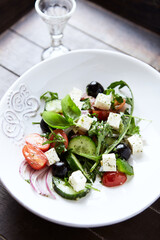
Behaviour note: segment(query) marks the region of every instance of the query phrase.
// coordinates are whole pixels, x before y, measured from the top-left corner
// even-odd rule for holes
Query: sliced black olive
[[[50,130],[47,124],[48,123],[44,123],[46,122],[42,119],[40,123],[40,126],[42,130],[44,133],[49,132],[50,132]]]
[[[91,83],[87,85],[86,90],[87,94],[90,96],[92,96],[96,98],[96,97],[98,94],[99,93],[103,93],[104,91],[104,90],[103,86],[99,83],[95,81],[92,81]]]
[[[66,175],[68,171],[66,164],[64,162],[58,161],[60,162],[55,162],[57,163],[53,164],[52,168],[52,172],[53,176],[61,178],[64,178]]]
[[[123,143],[119,143],[116,147],[115,153],[118,154],[119,157],[123,159],[128,160],[129,159],[131,154],[131,150],[129,146],[127,144]]]

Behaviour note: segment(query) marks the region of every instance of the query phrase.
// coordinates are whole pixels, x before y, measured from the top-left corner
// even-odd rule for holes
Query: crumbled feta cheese
[[[116,130],[118,130],[121,122],[121,115],[116,113],[110,112],[107,122],[108,124]]]
[[[76,170],[78,171],[74,171],[69,178],[69,182],[70,184],[76,192],[78,192],[84,189],[85,189],[86,179],[85,177],[80,170]]]
[[[135,154],[143,151],[143,142],[141,137],[137,134],[136,134],[132,136],[127,139],[128,142],[131,148],[133,154]]]
[[[83,94],[81,90],[77,88],[73,88],[71,92],[69,94],[71,98],[78,107],[80,110],[82,108],[83,102],[80,102],[80,100],[82,96],[82,94]]]
[[[91,125],[94,120],[94,119],[89,117],[86,115],[81,115],[76,125],[78,127],[79,127],[80,130],[84,131],[88,131],[90,129]]]
[[[109,110],[111,105],[112,95],[106,95],[102,93],[99,93],[96,98],[94,106],[100,109],[105,110]]]
[[[55,163],[56,162],[60,161],[60,160],[57,154],[55,149],[53,148],[49,149],[49,150],[45,152],[45,154],[48,160],[47,165],[49,166]]]
[[[102,162],[101,160],[102,167],[104,172],[109,171],[116,171],[116,158],[114,153],[109,153],[111,154],[103,154],[102,157]]]

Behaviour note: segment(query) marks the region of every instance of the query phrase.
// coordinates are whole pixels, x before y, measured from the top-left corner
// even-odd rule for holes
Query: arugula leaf
[[[122,159],[118,158],[117,160],[116,158],[116,163],[118,170],[119,171],[127,174],[128,175],[134,175],[133,167],[126,161]]]
[[[93,172],[98,165],[101,158],[101,154],[105,151],[106,147],[108,146],[106,142],[106,137],[112,137],[112,129],[110,125],[107,123],[102,121],[100,122],[93,122],[93,123],[89,131],[88,130],[88,134],[90,137],[96,135],[97,137],[97,145],[96,152],[97,158],[95,163],[90,170],[90,172]]]
[[[127,116],[123,115],[122,118],[123,124],[123,128],[121,132],[120,133],[119,137],[113,144],[109,146],[105,152],[106,153],[107,153],[111,152],[118,143],[123,139],[127,132],[130,126],[132,118],[132,116],[134,108],[134,97],[131,89],[127,83],[121,80],[119,81],[114,82],[109,85],[108,89],[113,88],[111,89],[118,87],[120,88],[118,89],[124,88],[122,87],[127,87],[129,90],[131,95],[130,102],[131,109],[130,110],[130,115]]]
[[[119,89],[123,88],[124,86],[128,86],[128,84],[122,80],[118,81],[116,81],[112,83],[108,86],[108,89],[113,89],[119,86]]]
[[[123,101],[122,95],[121,97],[119,94],[115,93],[115,90],[111,88],[108,87],[104,92],[104,94],[108,95],[112,94],[113,100],[112,98],[111,105],[112,109],[115,109],[115,101],[117,101],[120,105]]]
[[[82,106],[82,110],[87,110],[91,109],[91,106],[89,98],[87,98],[85,99],[80,101],[84,102]]]
[[[133,117],[132,117],[129,128],[127,132],[127,136],[128,135],[140,134],[140,130],[139,126],[137,126],[135,122],[135,118]]]
[[[98,155],[102,153],[103,153],[106,148],[107,144],[106,146],[106,140],[105,142],[106,136],[111,137],[112,135],[112,129],[110,125],[107,123],[102,121],[100,122],[93,122],[93,123],[90,130],[88,131],[88,135],[91,136],[96,135],[98,140],[96,152],[96,155]]]
[[[44,111],[42,114],[42,117],[43,119],[50,127],[55,128],[61,129],[65,129],[75,124],[73,122],[71,123],[67,121],[64,117],[57,113],[48,111]]]
[[[40,99],[45,101],[46,102],[53,100],[58,99],[58,94],[50,91],[45,92],[42,96],[41,94]],[[47,96],[48,95],[50,96]]]
[[[80,117],[81,113],[80,109],[78,108],[71,98],[69,94],[65,96],[61,101],[62,111],[65,117],[68,122],[73,123],[73,121],[78,119]]]
[[[133,114],[134,106],[134,97],[131,89],[127,83],[125,81],[121,80],[120,81],[116,81],[112,83],[108,86],[108,89],[113,89],[117,87],[120,89],[124,88],[122,87],[127,87],[129,90],[131,94],[131,98],[126,98],[126,102],[131,106],[131,114],[130,112],[131,116]]]

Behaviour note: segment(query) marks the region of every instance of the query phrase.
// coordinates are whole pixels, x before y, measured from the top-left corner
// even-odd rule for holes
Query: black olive
[[[95,81],[92,81],[91,83],[87,85],[86,90],[87,94],[90,96],[92,96],[96,98],[97,97],[98,93],[103,93],[104,91],[104,90],[103,86],[99,83]]]
[[[128,160],[129,159],[131,154],[131,150],[129,146],[127,144],[123,143],[119,143],[116,147],[115,153],[118,154],[119,157],[123,159]]]
[[[50,130],[46,122],[42,119],[40,123],[40,126],[42,130],[44,133],[49,132],[50,132]]]
[[[55,162],[57,163],[53,164],[52,168],[52,172],[53,176],[61,178],[64,178],[66,175],[68,171],[66,164],[64,162],[58,161],[60,162]]]

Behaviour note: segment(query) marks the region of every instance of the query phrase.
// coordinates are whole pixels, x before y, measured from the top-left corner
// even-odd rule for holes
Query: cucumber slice
[[[90,137],[82,135],[75,137],[70,140],[68,147],[68,149],[72,149],[73,152],[80,155],[80,154],[95,155],[96,150],[96,146],[94,142]]]
[[[52,111],[58,113],[62,113],[61,100],[57,99],[53,100],[52,100],[46,103],[45,108],[46,111]]]
[[[73,153],[69,153],[66,158],[67,161],[69,165],[73,171],[80,170],[90,183],[91,181],[92,183],[92,180],[88,173],[84,170],[81,164],[77,158]]]
[[[54,189],[58,194],[64,198],[72,200],[76,200],[85,196],[86,196],[86,195],[89,191],[89,189],[85,188],[85,189],[78,192],[75,191],[71,186],[67,185],[66,185],[65,181],[62,180],[62,179],[55,177],[53,177],[53,183]]]

